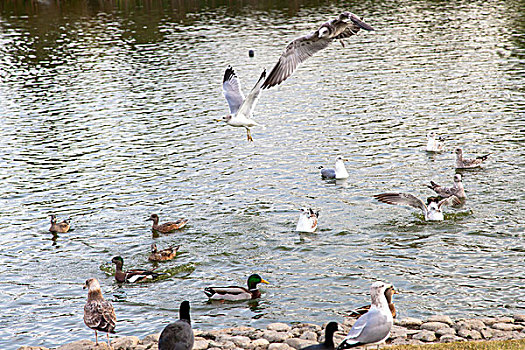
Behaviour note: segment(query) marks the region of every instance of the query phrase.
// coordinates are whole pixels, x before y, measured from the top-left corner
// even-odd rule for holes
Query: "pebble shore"
[[[511,317],[490,317],[475,319],[461,319],[454,321],[449,316],[437,315],[424,320],[412,318],[395,319],[390,336],[384,348],[390,345],[410,344],[443,343],[463,341],[498,340],[525,339],[525,315],[515,315]],[[193,350],[295,350],[324,341],[324,328],[315,324],[302,323],[290,325],[283,323],[271,323],[264,329],[258,329],[250,327],[238,327],[219,330],[202,331],[195,329],[195,341]],[[128,336],[115,338],[110,342],[114,350],[156,350],[160,333],[146,336],[142,340],[135,336]],[[98,348],[92,340],[82,340],[59,346],[56,350],[99,350],[110,349],[105,342],[106,338],[104,333],[100,335]],[[340,330],[334,334],[334,343],[339,344],[343,339],[356,320],[351,318],[345,318],[344,323],[339,325]],[[52,350],[44,347],[21,346],[18,350]]]

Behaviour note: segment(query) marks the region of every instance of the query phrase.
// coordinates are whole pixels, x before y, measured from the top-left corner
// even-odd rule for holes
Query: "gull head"
[[[344,12],[340,14],[338,19],[341,21],[345,22],[346,24],[349,21],[352,14],[353,13],[351,13],[347,11]]]
[[[389,288],[393,288],[393,286],[392,285],[381,281],[378,281],[373,283],[370,289],[370,292],[372,301],[372,305],[373,305],[377,307],[383,306],[381,305],[384,304],[384,306],[388,308],[387,301],[386,303],[385,291]]]
[[[328,37],[330,35],[330,31],[327,27],[323,27],[319,29],[318,36],[319,38]]]
[[[462,180],[462,178],[460,174],[455,174],[454,178],[454,182],[457,183],[461,182]]]
[[[232,119],[232,115],[230,114],[227,115],[222,117],[223,118],[217,119],[215,120],[218,122],[219,122],[223,121],[227,123]]]
[[[91,279],[86,280],[84,287],[83,285],[83,289],[89,288],[88,289],[89,292],[100,291],[100,285],[97,279],[93,278],[89,278]]]
[[[460,148],[456,148],[455,151],[456,155],[461,156],[462,156],[462,149]]]

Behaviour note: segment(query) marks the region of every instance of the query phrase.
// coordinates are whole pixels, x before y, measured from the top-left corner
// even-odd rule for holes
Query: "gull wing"
[[[459,198],[454,195],[449,196],[451,197],[445,198],[443,199],[438,202],[438,208],[440,208],[444,205],[453,206],[457,206],[462,204],[463,203]]]
[[[262,85],[266,76],[266,70],[263,71],[259,79],[248,95],[244,100],[244,101],[238,110],[238,114],[242,114],[249,118],[251,116],[256,104],[258,100],[261,89],[261,85]]]
[[[235,114],[238,110],[242,104],[245,98],[241,90],[241,84],[232,67],[228,66],[225,72],[223,80],[223,93],[228,103],[230,110],[231,114]]]
[[[425,215],[427,211],[427,208],[424,202],[418,198],[410,194],[402,193],[386,193],[382,194],[374,195],[374,196],[378,201],[389,204],[398,205],[407,205],[422,210]]]
[[[264,89],[272,87],[281,83],[293,74],[298,65],[303,62],[317,52],[327,47],[333,40],[333,38],[319,38],[319,30],[298,38],[289,43],[277,63],[272,69],[262,87]]]

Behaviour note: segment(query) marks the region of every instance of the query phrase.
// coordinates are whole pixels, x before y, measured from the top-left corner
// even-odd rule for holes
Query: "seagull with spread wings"
[[[375,30],[373,27],[363,21],[353,13],[345,11],[336,18],[329,21],[320,26],[316,31],[296,39],[289,43],[277,63],[269,74],[262,86],[263,89],[272,87],[281,83],[293,74],[298,65],[319,51],[328,47],[331,42],[338,39],[342,40],[354,35],[361,29],[369,31]]]
[[[429,197],[426,204],[420,199],[411,194],[401,193],[382,193],[384,194],[373,195],[377,200],[384,203],[395,205],[410,206],[422,210],[425,220],[430,221],[441,221],[445,219],[441,208],[444,205],[458,205],[462,202],[454,195],[444,199],[439,200],[439,197]]]
[[[266,70],[263,71],[259,79],[246,98],[242,92],[240,82],[232,67],[228,66],[225,72],[223,80],[223,92],[229,106],[230,114],[217,121],[225,121],[228,125],[236,127],[242,127],[246,128],[248,141],[253,141],[250,130],[251,127],[260,125],[256,121],[252,119],[252,114],[259,97],[262,85],[266,76]]]

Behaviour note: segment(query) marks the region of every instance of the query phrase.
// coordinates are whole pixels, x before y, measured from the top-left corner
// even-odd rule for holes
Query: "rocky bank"
[[[424,320],[413,318],[396,319],[386,346],[404,344],[418,344],[438,342],[451,342],[479,340],[500,340],[521,339],[525,338],[525,315],[515,315],[511,317],[490,317],[475,319],[466,319],[452,320],[449,316],[437,315]],[[294,350],[323,341],[324,337],[324,328],[315,324],[302,323],[290,325],[283,323],[271,323],[264,329],[259,329],[248,327],[237,327],[218,330],[202,331],[195,329],[195,342],[193,350]],[[146,336],[142,340],[135,336],[118,337],[112,340],[111,344],[114,350],[157,350],[159,333]],[[87,350],[94,349],[99,350],[110,349],[103,341],[107,338],[101,334],[98,348],[92,340],[82,340],[59,346],[56,350]],[[339,330],[334,336],[334,343],[338,345],[356,320],[346,317]],[[18,350],[51,350],[43,347],[22,346]]]

